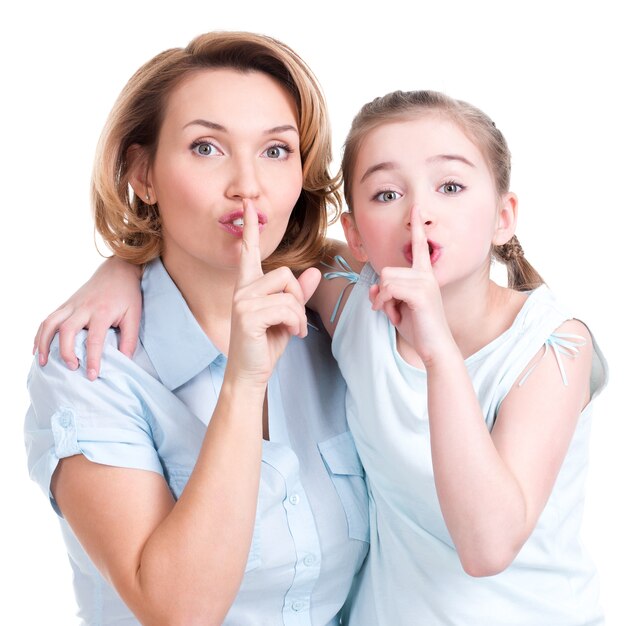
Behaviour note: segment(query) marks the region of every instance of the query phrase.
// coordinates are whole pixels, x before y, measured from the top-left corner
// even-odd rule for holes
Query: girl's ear
[[[492,241],[492,245],[502,245],[508,242],[515,234],[517,219],[517,212],[518,202],[517,197],[514,193],[510,192],[502,196],[497,215],[496,227]]]
[[[349,212],[345,212],[341,214],[341,222],[349,249],[357,260],[364,263],[368,261],[368,257],[363,248],[359,232],[355,222],[353,213]]]
[[[150,181],[151,177],[148,155],[144,147],[138,144],[132,144],[128,149],[126,155],[128,163],[128,176],[129,182],[136,196],[140,197],[145,204],[155,204],[157,201],[156,193]]]

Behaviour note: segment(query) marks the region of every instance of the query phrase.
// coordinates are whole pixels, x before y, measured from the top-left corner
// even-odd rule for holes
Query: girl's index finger
[[[241,256],[239,272],[239,285],[246,285],[263,275],[260,252],[258,215],[251,201],[244,199],[243,204],[243,227]]]
[[[425,232],[423,227],[421,215],[418,206],[413,206],[411,210],[411,238],[412,260],[412,268],[417,269],[431,269],[430,257],[428,244]]]

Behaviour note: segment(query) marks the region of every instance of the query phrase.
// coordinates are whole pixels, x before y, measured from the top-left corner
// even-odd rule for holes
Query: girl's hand
[[[78,360],[74,352],[74,342],[76,334],[85,327],[89,329],[86,345],[87,349],[87,375],[90,380],[97,379],[105,336],[109,327],[118,327],[120,331],[119,350],[130,357],[134,352],[137,342],[142,303],[139,281],[142,269],[112,256],[104,262],[89,281],[41,323],[34,340],[33,354],[38,351],[40,365],[46,365],[50,344],[56,332],[59,331],[60,355],[70,369],[77,369]]]
[[[434,359],[439,350],[453,341],[445,315],[439,286],[432,270],[428,245],[419,210],[415,205],[411,212],[412,261],[411,268],[399,267],[386,267],[381,270],[378,284],[370,287],[370,298],[373,310],[383,310],[391,322],[398,330],[403,339],[411,345],[426,366]]]
[[[228,369],[237,376],[265,385],[269,379],[276,363],[292,335],[303,337],[307,335],[307,321],[305,305],[319,283],[322,274],[315,268],[309,268],[297,278],[288,268],[279,268],[266,274],[262,272],[259,239],[258,216],[250,201],[244,200],[244,222],[240,269],[236,287],[234,291],[229,350]]]

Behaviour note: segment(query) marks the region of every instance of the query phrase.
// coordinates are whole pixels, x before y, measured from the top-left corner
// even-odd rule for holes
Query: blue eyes
[[[463,190],[464,186],[454,182],[450,181],[445,183],[438,189],[441,193],[448,194],[456,194]]]
[[[210,156],[215,155],[218,151],[216,147],[212,143],[205,141],[196,141],[192,143],[191,148],[195,153],[201,156]]]
[[[267,158],[274,159],[283,159],[287,158],[289,154],[294,151],[288,145],[284,144],[276,144],[267,148],[263,153]]]
[[[284,160],[294,151],[291,147],[285,144],[274,144],[265,149],[261,154],[264,157],[275,160]],[[220,155],[224,153],[212,143],[205,140],[199,140],[192,142],[191,147],[192,151],[199,155],[204,157]]]
[[[386,190],[375,193],[372,199],[377,202],[386,203],[393,202],[403,197],[403,193],[393,190]],[[449,181],[442,184],[437,190],[437,192],[447,195],[454,195],[458,194],[465,189],[465,186],[452,181]]]
[[[379,193],[374,196],[374,199],[380,202],[386,203],[387,202],[391,202],[400,198],[402,196],[399,192],[387,190]]]

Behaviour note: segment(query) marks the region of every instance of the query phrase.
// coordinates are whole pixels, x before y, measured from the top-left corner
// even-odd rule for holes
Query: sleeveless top
[[[355,588],[350,624],[355,626],[388,625],[567,626],[603,624],[595,570],[579,542],[593,400],[606,383],[606,363],[594,340],[590,404],[583,410],[553,490],[533,532],[511,565],[499,575],[477,579],[465,573],[443,519],[435,489],[431,457],[425,372],[406,363],[396,350],[396,331],[383,312],[372,312],[367,289],[378,279],[371,266],[365,265],[348,298],[333,338],[333,351],[347,384],[347,416],[367,477],[370,496],[371,548]],[[571,317],[544,285],[530,294],[510,329],[465,360],[489,430],[493,427],[499,406],[512,386],[543,346],[546,358],[564,359],[575,356],[577,337],[554,334],[556,329]]]

